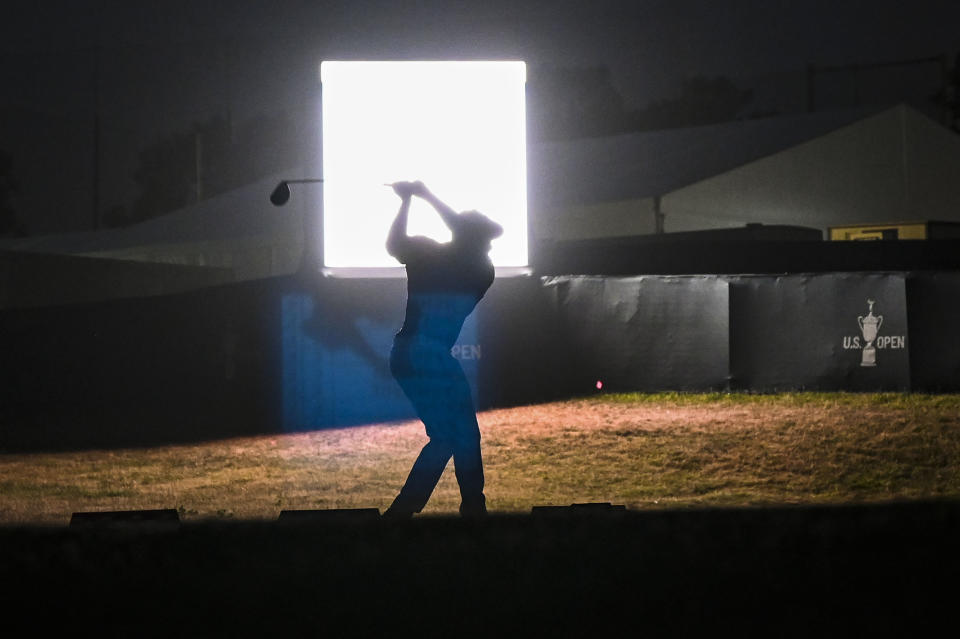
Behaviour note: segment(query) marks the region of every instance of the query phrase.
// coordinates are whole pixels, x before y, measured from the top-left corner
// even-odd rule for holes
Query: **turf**
[[[819,393],[763,394],[653,394],[604,394],[560,402],[487,411],[479,414],[484,450],[488,502],[493,512],[527,513],[532,506],[609,500],[635,510],[811,504],[842,504],[960,497],[960,395]],[[406,422],[148,448],[0,455],[0,524],[63,524],[77,511],[177,508],[183,520],[272,520],[284,509],[387,507],[425,439],[419,422]],[[459,499],[451,464],[424,515],[455,514]]]

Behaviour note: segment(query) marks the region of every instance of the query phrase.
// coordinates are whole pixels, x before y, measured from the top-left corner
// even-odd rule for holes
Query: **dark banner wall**
[[[910,388],[910,368],[904,276],[900,274],[837,273],[820,275],[759,276],[730,278],[730,309],[731,387],[735,389],[767,390],[819,389],[824,390],[898,390]]]
[[[764,391],[787,390],[899,390],[911,388],[911,376],[905,277],[902,273],[835,273],[831,274],[775,276],[668,276],[612,277],[570,276],[544,278],[544,286],[552,292],[563,334],[577,364],[571,374],[578,378],[578,388],[586,388],[592,379],[602,381],[606,390],[704,390],[722,388]],[[931,288],[923,293],[939,299],[941,293]],[[929,356],[945,360],[943,354],[929,351]]]
[[[582,379],[578,378],[575,361],[577,353],[570,347],[559,310],[552,302],[552,290],[542,285],[539,278],[529,276],[497,279],[479,305],[473,316],[477,329],[477,345],[480,350],[475,353],[477,367],[478,404],[482,408],[548,401],[586,392]],[[461,355],[461,364],[469,362],[465,353]],[[468,342],[461,333],[460,344]]]
[[[406,291],[405,279],[322,278],[311,289],[286,291],[281,295],[282,391],[282,428],[287,431],[414,418],[411,405],[389,372],[389,355],[393,339],[403,322]],[[477,407],[484,408],[550,399],[569,394],[571,365],[544,287],[533,276],[498,279],[468,318],[451,353],[459,362],[471,385]]]
[[[956,272],[912,273],[906,282],[906,294],[911,343],[910,348],[910,363],[913,388],[934,391],[960,390],[960,337],[957,332],[960,325],[960,273]]]
[[[551,292],[565,339],[575,364],[569,373],[584,394],[601,382],[604,390],[699,389],[726,388],[729,369],[728,287],[726,281],[715,276],[643,276],[622,278],[566,276],[544,279],[544,286]]]
[[[405,294],[405,279],[353,279],[319,278],[309,288],[286,290],[281,295],[281,368],[277,371],[282,389],[282,430],[287,431],[385,421],[412,417],[412,409],[390,374],[388,360],[393,336],[402,325]]]
[[[297,277],[221,286],[182,294],[51,308],[0,311],[0,450],[112,445],[143,445],[245,434],[312,429],[413,418],[413,410],[390,375],[388,365],[391,342],[403,319],[406,280]],[[960,272],[895,272],[768,276],[575,276],[498,278],[468,321],[453,351],[471,382],[479,409],[595,394],[598,380],[604,390],[956,390],[960,389],[960,341],[954,338],[955,319],[960,313]]]
[[[0,450],[25,449],[66,449],[83,446],[148,445],[259,432],[276,418],[278,351],[276,291],[272,281],[252,284],[231,285],[171,296],[130,299],[60,307],[0,312],[0,339],[2,343],[2,365],[0,369]]]
[[[282,428],[287,431],[414,418],[413,408],[390,373],[389,358],[394,336],[402,324],[406,299],[406,279],[321,278],[311,288],[290,290],[281,294],[282,392]],[[459,362],[469,380],[477,407],[484,408],[557,398],[570,386],[567,377],[570,367],[547,296],[538,279],[531,277],[498,278],[465,323],[451,353]]]

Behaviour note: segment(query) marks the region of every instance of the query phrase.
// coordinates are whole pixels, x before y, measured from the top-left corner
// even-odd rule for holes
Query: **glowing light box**
[[[354,268],[399,266],[384,248],[387,233],[401,201],[386,184],[404,180],[422,180],[433,193],[457,211],[478,210],[503,226],[505,233],[494,241],[490,256],[498,267],[522,267],[528,264],[527,245],[525,101],[525,63],[516,61],[387,61],[324,61],[321,65],[324,193],[324,266]],[[414,197],[407,232],[448,242],[450,233],[430,205]]]

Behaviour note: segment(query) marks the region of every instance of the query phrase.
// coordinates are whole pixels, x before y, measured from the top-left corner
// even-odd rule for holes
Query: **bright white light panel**
[[[421,180],[441,199],[457,211],[478,210],[504,226],[504,234],[494,241],[490,256],[497,267],[527,266],[526,146],[525,125],[525,63],[513,61],[416,62],[412,61],[325,61],[321,64],[324,192],[324,261],[326,267],[382,267],[399,265],[383,248],[388,230],[399,206],[399,200],[385,184],[403,180]],[[450,234],[430,205],[414,197],[407,232],[448,242]]]

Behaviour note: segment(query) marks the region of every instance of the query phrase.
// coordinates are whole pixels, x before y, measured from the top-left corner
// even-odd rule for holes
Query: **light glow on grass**
[[[960,395],[907,393],[798,393],[776,394],[704,393],[627,393],[586,396],[572,400],[479,412],[489,506],[493,512],[530,512],[531,506],[608,501],[634,509],[709,506],[740,507],[777,504],[811,504],[960,498]],[[426,439],[421,421],[413,419],[404,422],[149,447],[86,449],[0,454],[0,524],[67,524],[73,511],[177,508],[184,519],[223,518],[276,519],[281,509],[389,507]],[[455,475],[448,468],[423,513],[456,515],[461,500]]]
[[[494,241],[490,256],[497,267],[523,267],[528,264],[527,239],[525,103],[525,63],[516,61],[427,62],[325,61],[320,65],[323,94],[324,235],[324,266],[353,268],[398,266],[383,246],[400,201],[385,184],[405,180],[420,180],[455,210],[479,210],[503,226],[504,234]],[[407,232],[447,242],[451,235],[430,206],[414,197]]]

